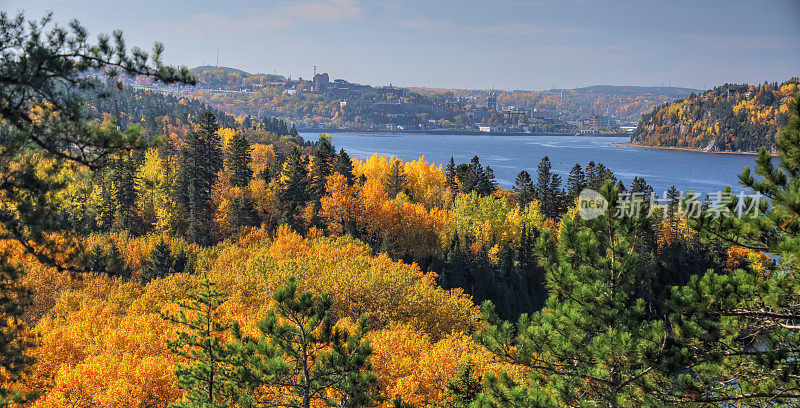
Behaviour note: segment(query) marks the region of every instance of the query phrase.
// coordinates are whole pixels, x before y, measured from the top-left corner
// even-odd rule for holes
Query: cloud
[[[185,21],[167,22],[163,21],[155,23],[156,28],[168,30],[182,31],[193,35],[207,33],[211,30],[215,32],[234,32],[264,30],[278,30],[293,27],[305,22],[320,23],[331,23],[350,20],[355,20],[360,17],[362,10],[358,0],[306,0],[287,3],[269,10],[254,11],[247,17],[238,18],[205,13],[189,15]]]

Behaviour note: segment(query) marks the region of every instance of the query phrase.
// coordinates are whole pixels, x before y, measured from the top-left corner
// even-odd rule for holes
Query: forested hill
[[[775,83],[765,83],[761,85],[747,85],[727,84],[715,88],[700,95],[694,95],[656,108],[651,112],[643,116],[631,140],[632,143],[648,146],[673,147],[713,151],[753,152],[764,146],[771,150],[775,148],[775,137],[779,128],[786,125],[789,115],[788,100],[798,89],[798,78],[793,78],[781,84]]]
[[[241,131],[260,130],[278,135],[289,135],[295,138],[297,143],[302,143],[296,129],[282,120],[275,118],[255,118],[245,115],[239,116],[228,114],[198,100],[149,90],[137,89],[126,86],[120,88],[106,86],[98,92],[89,92],[85,94],[90,117],[100,120],[113,120],[119,128],[124,129],[131,125],[141,126],[146,134],[153,136],[167,136],[174,133],[182,138],[191,127],[190,123],[204,112],[209,111],[213,112],[220,126]]]

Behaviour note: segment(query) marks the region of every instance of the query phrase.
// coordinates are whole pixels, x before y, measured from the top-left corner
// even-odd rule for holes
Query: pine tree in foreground
[[[763,147],[760,151],[756,163],[756,174],[763,177],[757,181],[748,166],[739,177],[743,185],[769,199],[757,202],[750,198],[729,200],[721,209],[711,208],[692,225],[703,232],[706,239],[742,249],[771,254],[777,262],[765,268],[754,265],[728,273],[709,272],[701,276],[695,276],[684,286],[673,290],[670,307],[676,341],[673,364],[681,369],[669,394],[677,402],[727,406],[795,406],[800,404],[800,283],[800,94],[790,101],[790,118],[777,137],[779,165]],[[748,210],[743,218],[738,215],[738,210]],[[722,217],[717,216],[720,212],[729,214]]]
[[[286,284],[275,291],[274,298],[278,305],[257,325],[262,337],[256,338],[241,337],[230,347],[238,368],[237,378],[250,393],[239,401],[245,406],[281,406],[303,408],[321,405],[336,407],[373,407],[379,400],[377,394],[377,377],[371,370],[367,359],[372,350],[364,336],[366,332],[366,319],[360,319],[356,330],[350,333],[334,327],[332,311],[332,300],[327,294],[315,295],[309,292],[298,293],[296,281],[292,279]],[[251,392],[255,390],[282,392]]]
[[[51,177],[60,170],[76,163],[92,170],[102,169],[119,152],[152,145],[134,126],[124,133],[115,127],[99,127],[87,119],[84,102],[79,93],[96,90],[97,80],[83,74],[90,70],[109,75],[112,79],[118,74],[143,75],[166,82],[195,83],[191,72],[183,66],[180,70],[163,64],[161,58],[163,46],[156,43],[152,55],[140,49],[129,51],[122,33],[118,31],[112,36],[99,36],[96,43],[90,41],[86,29],[75,19],[66,27],[53,25],[51,14],[39,19],[27,19],[21,12],[14,17],[0,10],[0,41],[3,51],[0,56],[0,120],[2,127],[0,134],[0,217],[0,240],[11,240],[19,242],[42,263],[66,269],[73,268],[57,259],[61,256],[35,248],[56,248],[51,232],[61,232],[67,227],[54,197],[65,183]],[[16,282],[19,274],[3,255],[0,259],[0,407],[24,396],[8,388],[31,361],[24,353],[29,344],[16,335],[21,332],[20,316],[27,301]],[[38,157],[52,162],[51,170],[43,171],[31,157]]]
[[[649,318],[644,300],[635,296],[647,273],[640,264],[634,247],[637,221],[631,218],[616,218],[614,209],[619,200],[619,193],[610,181],[599,191],[609,202],[609,210],[592,220],[565,218],[556,243],[545,228],[540,235],[537,250],[540,262],[547,272],[546,281],[549,297],[543,310],[529,315],[522,315],[516,325],[498,320],[490,303],[482,306],[488,328],[477,336],[477,340],[501,358],[531,369],[526,380],[520,383],[507,375],[486,374],[485,391],[481,398],[483,406],[538,406],[547,407],[570,406],[625,407],[659,406],[660,402],[654,391],[666,337],[663,322]]]
[[[184,398],[177,402],[170,404],[170,408],[226,408],[231,406],[238,400],[240,391],[234,380],[234,368],[231,364],[231,353],[228,347],[223,344],[223,336],[231,330],[236,331],[235,324],[221,322],[218,309],[226,300],[224,293],[218,291],[210,281],[204,280],[197,292],[191,293],[187,301],[177,302],[181,309],[177,314],[164,314],[165,318],[181,327],[182,331],[178,331],[176,339],[166,342],[171,351],[188,362],[178,363],[175,371],[178,387],[186,391]]]

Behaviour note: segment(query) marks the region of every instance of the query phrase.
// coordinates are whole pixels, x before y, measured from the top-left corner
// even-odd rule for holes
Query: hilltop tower
[[[330,81],[329,75],[327,73],[317,74],[315,73],[313,80],[313,88],[314,92],[318,93],[322,93],[326,92],[329,85]]]
[[[489,94],[487,101],[487,108],[490,110],[496,111],[497,109],[497,92],[493,91],[492,90]]]

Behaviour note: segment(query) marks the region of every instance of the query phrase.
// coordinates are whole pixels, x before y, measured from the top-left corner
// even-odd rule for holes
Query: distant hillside
[[[243,70],[235,68],[222,66],[203,65],[192,69],[195,73],[210,71],[221,71],[227,73],[234,73],[239,74],[252,75],[252,74]]]
[[[266,74],[254,74],[238,69],[229,67],[204,65],[192,69],[196,76],[198,81],[198,85],[202,87],[219,88],[252,89],[255,87],[262,87],[279,82],[285,82],[286,78],[280,75]]]
[[[562,112],[574,117],[593,115],[603,116],[607,114],[623,122],[636,122],[645,113],[660,105],[688,96],[692,93],[702,91],[696,89],[669,87],[651,87],[629,86],[595,85],[573,89],[555,89],[535,91],[527,90],[498,90],[498,104],[505,106],[514,106],[525,109],[535,109],[540,112]],[[482,101],[488,96],[490,90],[446,89],[428,88],[409,88],[413,91],[428,95],[435,94],[447,94]]]
[[[195,99],[166,94],[147,89],[137,89],[127,86],[120,89],[105,87],[99,92],[87,92],[83,95],[87,102],[87,114],[94,119],[112,118],[118,126],[123,129],[133,125],[141,126],[146,135],[153,137],[167,135],[174,133],[183,137],[191,128],[190,124],[205,111],[214,112],[221,127],[233,128],[239,130],[259,129],[281,135],[298,136],[297,132],[283,120],[269,117],[254,118],[246,116],[236,117]],[[301,140],[297,138],[296,143],[301,144]]]
[[[698,92],[698,89],[675,87],[651,86],[646,87],[640,86],[627,86],[605,85],[595,85],[581,88],[576,88],[575,91],[580,91],[604,93],[623,95],[630,95],[647,93],[657,95],[673,96],[680,97],[685,96],[693,92]]]
[[[292,78],[268,74],[251,74],[240,69],[205,65],[193,69],[197,79],[197,87],[163,87],[145,78],[137,78],[132,83],[138,86],[171,93],[190,99],[195,99],[231,114],[256,116],[271,115],[295,123],[299,129],[334,129],[356,131],[391,131],[414,130],[478,131],[487,128],[502,132],[548,133],[573,133],[589,125],[599,131],[614,133],[622,126],[636,124],[643,114],[662,104],[686,97],[696,90],[670,87],[648,87],[599,85],[575,89],[526,91],[414,88],[365,85],[330,76],[321,76],[318,84],[310,79]],[[496,103],[489,103],[491,93],[496,93]]]
[[[648,146],[672,147],[712,151],[754,152],[763,146],[773,150],[775,143],[775,136],[779,128],[787,124],[788,114],[787,99],[798,90],[798,79],[794,78],[781,84],[775,83],[766,83],[762,85],[728,84],[715,88],[700,95],[694,95],[659,107],[643,116],[631,140],[632,143]]]

